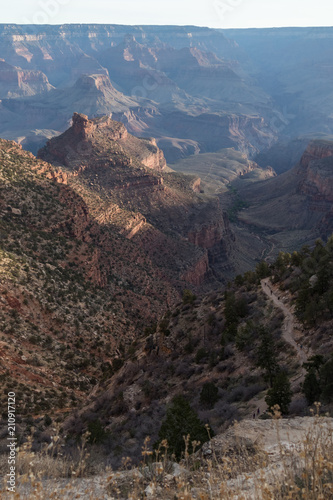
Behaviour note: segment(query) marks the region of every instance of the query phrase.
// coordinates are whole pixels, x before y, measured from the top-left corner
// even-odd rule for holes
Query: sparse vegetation
[[[49,498],[61,499],[81,495],[85,498],[102,498],[108,494],[120,498],[139,498],[147,496],[158,496],[161,500],[182,499],[180,498],[196,499],[198,494],[204,499],[212,498],[219,500],[238,498],[246,495],[281,500],[288,497],[309,500],[328,498],[332,495],[333,474],[333,461],[332,422],[318,416],[309,419],[308,425],[297,439],[297,445],[294,449],[281,435],[285,430],[284,421],[278,419],[278,412],[275,412],[275,419],[269,427],[270,440],[275,440],[276,450],[272,460],[265,450],[265,446],[239,438],[230,449],[227,439],[225,448],[219,448],[218,444],[212,444],[202,452],[197,452],[193,455],[189,454],[190,439],[186,439],[180,466],[174,463],[166,440],[153,452],[150,447],[149,438],[145,439],[140,465],[136,468],[132,468],[129,461],[124,457],[122,470],[118,472],[107,469],[94,476],[86,446],[90,434],[86,434],[78,448],[75,460],[60,456],[59,437],[57,431],[51,438],[52,447],[46,445],[42,453],[34,453],[31,448],[32,444],[30,439],[18,454],[18,492],[23,488],[27,499],[45,500]],[[278,460],[280,465],[279,470],[274,465],[274,458]],[[3,491],[2,498],[11,497]]]
[[[9,143],[1,141],[1,174],[4,178],[0,209],[1,347],[5,355],[0,369],[1,393],[0,402],[4,405],[9,391],[15,391],[19,399],[19,434],[22,447],[22,472],[32,457],[39,465],[44,456],[48,469],[54,465],[60,477],[87,474],[90,466],[93,472],[105,462],[119,470],[124,455],[139,467],[139,451],[149,436],[156,445],[156,459],[162,453],[165,467],[157,480],[162,482],[171,460],[186,460],[190,468],[179,489],[185,495],[185,482],[197,467],[201,477],[209,470],[223,481],[231,480],[226,470],[221,471],[220,462],[188,457],[214,434],[224,432],[233,422],[250,416],[266,402],[271,410],[277,403],[283,415],[292,410],[308,414],[309,406],[320,399],[325,412],[331,412],[333,398],[332,339],[331,335],[333,304],[332,238],[325,244],[318,240],[313,250],[306,247],[292,254],[282,252],[271,266],[264,261],[234,281],[203,296],[187,288],[184,280],[179,278],[192,265],[186,251],[196,245],[178,239],[172,231],[163,233],[157,250],[150,248],[149,232],[163,227],[165,221],[160,214],[150,220],[138,245],[122,230],[141,220],[135,207],[123,208],[123,200],[110,198],[111,188],[99,191],[97,178],[73,179],[65,186],[48,179],[57,174],[51,166],[38,161]],[[284,317],[282,310],[276,310],[261,290],[260,280],[267,277],[277,293],[294,309],[300,325],[294,346],[284,340],[282,332]],[[179,197],[189,193],[185,177],[169,173],[166,177],[166,186],[177,189]],[[303,383],[299,360],[295,355],[295,344],[309,354]],[[119,155],[123,169],[132,168],[127,154],[108,145],[113,162]],[[312,479],[302,477],[297,480],[307,492],[316,487]],[[53,430],[59,423],[59,450],[55,453]],[[164,254],[164,237],[172,241],[172,254]],[[137,485],[140,496],[148,484],[141,478]],[[119,218],[100,218],[103,211],[118,214]],[[149,463],[142,476],[149,475],[156,466]],[[182,256],[175,271],[174,257],[179,250]],[[94,455],[85,468],[82,456]],[[327,491],[326,471],[320,489]],[[274,490],[276,495],[287,494],[284,486],[280,491]],[[198,248],[198,259],[205,253]],[[133,168],[140,170],[140,164],[134,163]],[[193,202],[193,192],[186,202]]]

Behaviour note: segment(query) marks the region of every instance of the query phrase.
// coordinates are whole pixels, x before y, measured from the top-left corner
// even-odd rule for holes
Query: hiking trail
[[[306,371],[303,365],[311,354],[310,350],[305,351],[304,346],[297,341],[296,338],[301,337],[301,327],[291,308],[283,302],[283,292],[276,290],[270,282],[269,278],[261,279],[261,286],[263,291],[276,307],[283,311],[284,316],[284,320],[282,328],[282,338],[295,349],[301,368],[298,375],[291,380],[292,386],[300,383],[304,378]],[[257,400],[255,403],[259,409],[259,414],[253,410],[253,414],[256,418],[267,410],[267,403],[263,400]]]

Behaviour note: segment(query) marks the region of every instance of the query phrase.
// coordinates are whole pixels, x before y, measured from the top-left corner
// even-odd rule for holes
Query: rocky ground
[[[269,498],[279,499],[286,498],[287,490],[301,492],[301,498],[332,498],[333,490],[332,444],[333,419],[325,417],[299,417],[287,419],[259,420],[244,420],[236,424],[204,445],[200,452],[178,465],[164,460],[143,465],[138,468],[120,472],[107,471],[96,476],[67,480],[40,480],[32,477],[20,478],[17,491],[21,498],[32,499],[60,498],[69,500],[73,498],[111,500],[120,500],[141,498],[156,499],[232,499],[261,500]],[[313,475],[309,496],[304,496],[308,486],[301,487],[302,477],[304,482],[308,474]],[[3,499],[10,497],[3,492]]]

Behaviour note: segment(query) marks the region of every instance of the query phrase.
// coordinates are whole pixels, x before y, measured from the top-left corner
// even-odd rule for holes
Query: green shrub
[[[192,453],[193,451],[192,441],[196,441],[201,444],[196,446],[196,450],[205,442],[209,440],[209,435],[212,436],[212,431],[207,429],[196,413],[191,407],[188,401],[181,395],[174,397],[171,404],[167,410],[166,417],[162,424],[158,435],[159,439],[154,446],[157,449],[163,440],[167,440],[170,453],[175,455],[176,459],[180,459],[186,448],[185,440],[186,436],[190,436],[187,452]]]
[[[204,359],[208,357],[208,353],[205,348],[200,348],[197,352],[195,357],[195,361],[198,365]]]
[[[213,408],[215,404],[218,400],[218,387],[212,382],[206,382],[203,386],[200,395],[200,403],[204,406],[208,407],[209,408]]]
[[[89,442],[92,444],[98,444],[104,441],[107,436],[107,434],[104,429],[99,419],[94,420],[88,423],[88,430],[90,434],[89,438]]]
[[[289,378],[285,372],[281,371],[275,376],[274,381],[272,387],[268,391],[265,400],[269,408],[272,409],[276,405],[278,405],[282,414],[287,414],[289,409],[290,401],[291,403],[292,393]]]
[[[190,304],[192,305],[196,299],[196,295],[192,293],[189,289],[185,289],[183,292],[182,299],[184,305],[186,304]]]

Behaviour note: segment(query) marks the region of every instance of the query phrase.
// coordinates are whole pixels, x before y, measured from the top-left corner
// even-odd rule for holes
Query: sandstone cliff
[[[333,192],[333,142],[329,140],[316,140],[310,142],[299,163],[292,169],[274,178],[240,190],[240,195],[251,205],[240,213],[240,220],[259,228],[271,231],[269,238],[272,246],[271,254],[278,251],[278,248],[297,249],[306,244],[312,244],[318,238],[326,239],[333,230],[333,214],[332,210]]]
[[[189,241],[194,244],[203,248],[210,249],[221,242],[223,236],[226,232],[226,228],[223,222],[224,222],[222,218],[221,220],[217,222],[209,223],[209,221],[205,224],[197,228],[197,230],[193,230],[189,232],[188,237]]]
[[[62,135],[49,141],[39,153],[39,157],[58,165],[57,175],[60,176],[59,169],[63,172],[63,180],[71,185],[84,182],[90,192],[88,199],[93,194],[103,199],[103,212],[94,201],[90,203],[96,218],[100,221],[103,213],[103,223],[116,228],[122,234],[129,238],[147,252],[159,268],[163,268],[175,280],[181,279],[196,286],[202,285],[212,263],[215,265],[226,264],[233,237],[229,227],[227,218],[220,206],[218,200],[203,199],[200,194],[200,179],[179,173],[164,172],[166,163],[163,153],[157,146],[155,139],[139,139],[130,135],[122,123],[116,122],[107,116],[90,120],[86,115],[75,113],[73,117],[72,126]]]
[[[72,126],[62,135],[49,141],[46,147],[39,152],[39,156],[45,158],[49,157],[57,161],[66,166],[81,166],[85,158],[89,159],[89,155],[98,157],[98,163],[100,166],[109,164],[120,165],[130,165],[136,161],[147,167],[157,171],[162,171],[166,165],[166,163],[163,153],[157,146],[155,140],[141,139],[129,135],[126,128],[122,123],[114,121],[108,115],[90,120],[85,114],[73,113]],[[75,157],[79,158],[75,162]]]
[[[54,88],[49,82],[47,76],[39,70],[25,70],[13,66],[0,59],[0,99],[13,98],[24,96],[30,96],[49,91]]]
[[[299,185],[299,191],[303,194],[307,195],[312,201],[329,203],[333,202],[333,141],[317,140],[310,142],[301,159],[298,172],[302,178],[302,179]]]

